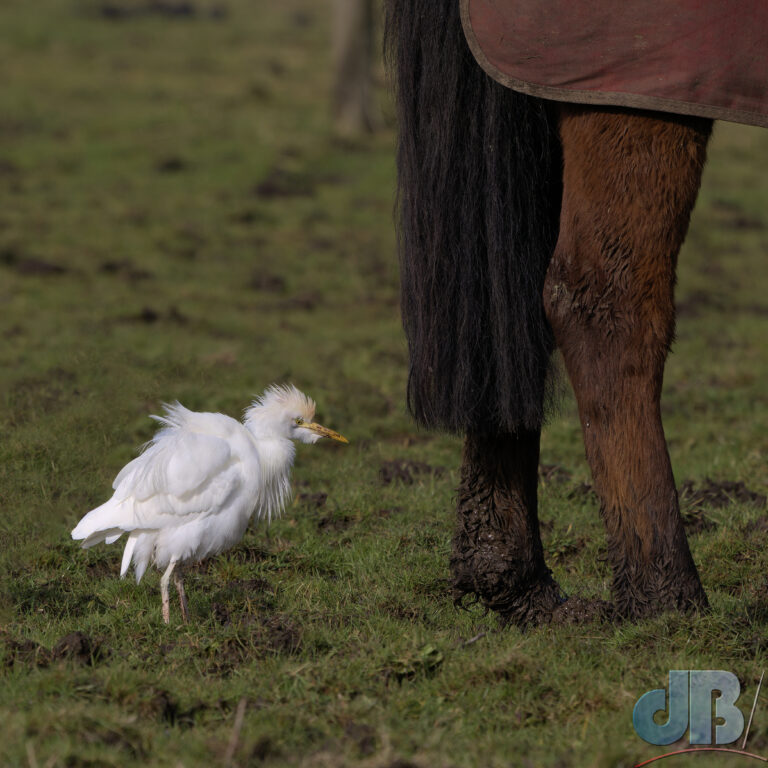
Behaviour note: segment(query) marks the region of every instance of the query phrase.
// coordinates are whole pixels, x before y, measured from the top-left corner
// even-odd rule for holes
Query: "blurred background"
[[[349,431],[353,413],[365,413],[364,432],[405,429],[402,399],[405,360],[397,309],[397,273],[392,222],[394,141],[375,14],[367,3],[282,3],[77,0],[30,5],[9,3],[0,6],[0,298],[2,392],[6,427],[25,437],[13,474],[35,470],[35,448],[49,456],[34,482],[60,494],[60,473],[100,473],[106,449],[111,470],[152,433],[146,416],[162,400],[177,399],[196,409],[239,411],[271,381],[290,379],[316,397],[325,420]],[[344,25],[347,5],[360,9],[363,38]],[[68,509],[90,504],[81,498],[63,502]]]
[[[0,641],[5,675],[0,707],[7,765],[268,764],[405,766],[468,765],[505,765],[513,744],[547,763],[592,765],[597,743],[608,765],[637,746],[622,709],[632,697],[614,685],[619,670],[631,692],[652,688],[676,641],[704,660],[730,654],[738,606],[758,598],[768,545],[768,525],[758,522],[768,487],[768,269],[768,131],[718,124],[691,233],[679,260],[677,343],[669,364],[662,407],[678,486],[714,491],[687,504],[694,553],[724,625],[713,619],[693,639],[683,623],[628,631],[599,628],[581,641],[588,657],[582,668],[545,635],[498,635],[492,617],[457,611],[451,602],[448,563],[460,440],[417,431],[405,413],[406,349],[400,326],[393,212],[395,125],[381,58],[381,6],[371,0],[37,0],[33,3],[0,1]],[[148,416],[165,400],[237,416],[267,384],[290,380],[318,401],[318,420],[350,437],[351,445],[298,451],[295,502],[282,522],[250,530],[243,546],[189,576],[193,627],[162,630],[154,574],[139,585],[118,580],[119,546],[82,552],[69,541],[69,530],[84,512],[107,498],[113,476],[154,432]],[[602,528],[586,465],[573,401],[566,385],[561,407],[544,433],[541,513],[547,556],[562,586],[607,596]],[[81,659],[50,667],[52,650],[72,631],[84,631],[94,643]],[[236,751],[228,752],[233,713],[244,696],[249,705]],[[596,690],[592,721],[577,706],[586,687]],[[640,647],[653,655],[628,671],[625,662]],[[748,631],[760,650],[767,634],[762,623]],[[546,669],[562,672],[555,697]],[[484,632],[482,646],[461,643]]]

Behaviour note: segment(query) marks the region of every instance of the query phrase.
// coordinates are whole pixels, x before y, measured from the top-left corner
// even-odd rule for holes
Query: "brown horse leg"
[[[660,414],[663,368],[674,331],[673,291],[676,262],[698,191],[712,121],[614,109],[562,106],[560,127],[564,158],[564,185],[559,238],[544,287],[545,306],[576,394],[586,450],[607,531],[608,554],[613,570],[613,593],[619,614],[639,618],[661,610],[707,606],[707,601],[685,536]]]
[[[485,606],[498,612],[504,620],[523,626],[545,622],[563,598],[544,561],[537,514],[537,493],[540,431],[521,431],[517,434],[489,435],[473,434],[466,437],[458,498],[457,521],[451,561],[455,597],[458,603],[464,595],[473,594]]]

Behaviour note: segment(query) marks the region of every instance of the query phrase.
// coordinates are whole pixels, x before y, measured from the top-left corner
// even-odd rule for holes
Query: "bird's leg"
[[[182,617],[184,624],[189,623],[188,603],[184,588],[183,579],[183,574],[181,569],[177,569],[173,575],[176,588],[179,596]]]
[[[172,559],[160,580],[162,603],[162,610],[164,622],[168,625],[170,622],[169,588],[169,582],[177,561]]]

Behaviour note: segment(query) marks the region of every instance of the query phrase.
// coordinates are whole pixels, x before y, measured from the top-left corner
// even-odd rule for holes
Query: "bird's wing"
[[[142,502],[159,495],[169,495],[181,499],[189,497],[216,478],[233,459],[232,450],[228,441],[220,437],[175,428],[163,430],[155,436],[153,443],[138,457],[123,468],[112,485],[119,499],[131,497],[136,501]]]
[[[132,500],[134,510],[142,519],[131,522],[136,526],[150,522],[146,517],[169,515],[206,514],[216,511],[242,485],[243,473],[240,458],[235,453],[227,438],[195,431],[187,426],[181,425],[164,429],[157,433],[144,453],[125,466],[113,483],[116,502]]]

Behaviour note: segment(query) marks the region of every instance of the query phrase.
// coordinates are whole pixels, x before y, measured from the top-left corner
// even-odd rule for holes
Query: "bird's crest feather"
[[[255,398],[250,406],[245,411],[244,415],[247,420],[267,415],[277,410],[293,410],[310,422],[314,417],[316,406],[315,402],[292,384],[273,384],[266,389],[262,395]]]

